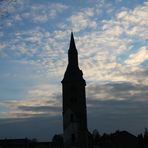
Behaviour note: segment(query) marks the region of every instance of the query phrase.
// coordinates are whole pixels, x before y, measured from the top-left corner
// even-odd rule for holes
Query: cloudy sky
[[[26,137],[33,138],[35,137],[41,140],[51,139],[54,134],[62,133],[62,110],[61,83],[67,64],[67,53],[69,46],[70,36],[70,32],[74,31],[75,40],[79,55],[79,63],[80,67],[83,71],[87,85],[86,89],[87,99],[88,127],[90,131],[97,128],[100,133],[107,132],[113,132],[116,130],[127,130],[134,134],[143,132],[145,127],[148,127],[148,34],[148,0],[53,0],[15,0],[17,2],[9,1],[0,1],[0,94],[0,138],[22,138]]]

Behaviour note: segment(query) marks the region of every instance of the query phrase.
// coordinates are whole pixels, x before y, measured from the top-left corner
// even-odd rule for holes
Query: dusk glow
[[[144,131],[144,128],[148,128],[148,4],[147,0],[51,0],[18,0],[8,4],[5,2],[0,2],[0,95],[0,138],[23,138],[27,137],[32,138],[37,138],[41,140],[51,139],[54,134],[63,132],[62,128],[62,86],[61,84],[67,64],[67,54],[69,47],[70,37],[71,31],[73,31],[76,45],[79,55],[79,66],[83,71],[83,76],[86,81],[86,94],[88,127],[90,131],[97,129],[100,133],[107,132],[112,132],[118,130],[127,130],[132,133],[136,134]]]

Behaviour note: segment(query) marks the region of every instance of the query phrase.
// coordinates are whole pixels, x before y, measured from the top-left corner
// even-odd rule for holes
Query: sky
[[[0,138],[36,138],[39,140],[51,140],[54,134],[58,134],[63,132],[62,125],[62,88],[61,84],[67,64],[67,53],[69,46],[71,30],[74,32],[75,41],[79,56],[79,66],[82,71],[87,84],[86,89],[88,124],[88,129],[92,132],[95,128],[101,133],[105,132],[110,133],[119,130],[126,130],[134,134],[143,133],[144,128],[148,128],[148,35],[148,0],[53,0],[7,0],[0,2]]]

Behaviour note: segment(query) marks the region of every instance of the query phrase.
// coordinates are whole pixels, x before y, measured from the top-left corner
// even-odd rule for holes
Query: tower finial
[[[73,34],[73,32],[71,32],[70,47],[69,46],[70,51],[72,49],[76,49],[75,42]]]

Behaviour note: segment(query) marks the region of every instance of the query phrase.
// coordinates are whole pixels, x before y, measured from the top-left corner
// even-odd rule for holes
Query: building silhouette
[[[83,74],[81,70],[79,69],[78,58],[78,53],[76,47],[74,38],[73,33],[71,33],[70,46],[69,45],[68,56],[68,65],[64,75],[64,77],[62,81],[63,103],[63,118],[64,144],[64,148],[70,148],[74,147],[79,148],[88,148],[88,139],[87,120],[86,100],[85,89],[86,83],[84,79],[83,78]]]

